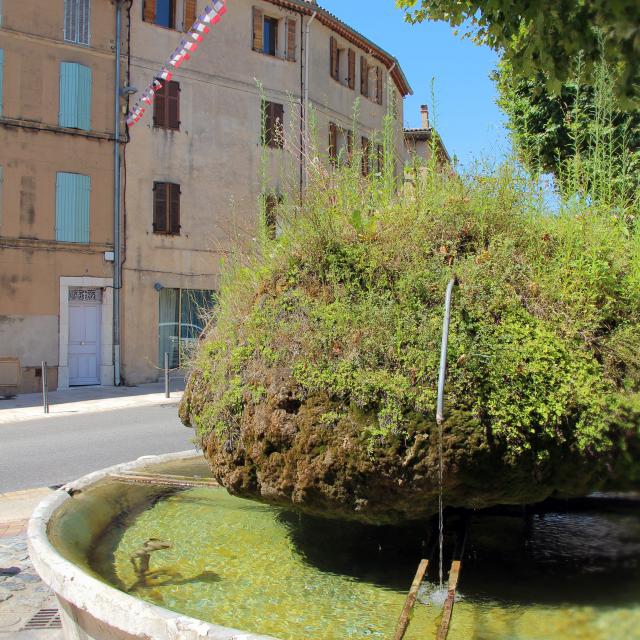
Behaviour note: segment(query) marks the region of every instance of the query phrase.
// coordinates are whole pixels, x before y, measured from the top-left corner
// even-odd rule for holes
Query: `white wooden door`
[[[93,302],[74,302],[69,305],[69,386],[95,385],[100,383],[99,363],[100,345],[100,328],[101,304]]]

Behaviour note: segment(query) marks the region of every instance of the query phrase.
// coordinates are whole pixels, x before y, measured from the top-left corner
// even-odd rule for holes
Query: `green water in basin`
[[[379,530],[311,519],[231,496],[221,489],[194,489],[163,497],[137,515],[122,519],[108,530],[91,555],[91,568],[117,587],[150,602],[213,623],[288,640],[338,640],[362,638],[391,638],[421,554],[420,537],[409,539],[406,531]],[[629,511],[554,513],[529,519],[478,516],[472,519],[460,585],[461,598],[456,604],[449,638],[456,640],[630,640],[640,637],[640,515]],[[152,576],[146,585],[137,585],[130,555],[152,536],[172,543],[172,548],[155,552],[151,559]],[[441,608],[418,602],[406,639],[434,639]]]

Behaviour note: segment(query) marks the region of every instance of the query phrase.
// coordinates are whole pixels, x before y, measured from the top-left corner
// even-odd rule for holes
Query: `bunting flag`
[[[189,31],[186,39],[182,39],[177,47],[163,66],[140,96],[139,100],[130,109],[125,119],[126,125],[130,128],[138,122],[143,116],[147,105],[151,105],[155,95],[172,78],[173,72],[170,68],[178,69],[185,60],[189,60],[191,56],[197,49],[210,30],[210,26],[217,24],[227,11],[226,0],[214,0],[206,6]]]

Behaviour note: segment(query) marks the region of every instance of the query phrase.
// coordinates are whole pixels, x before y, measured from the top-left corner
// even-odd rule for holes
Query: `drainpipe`
[[[113,342],[114,382],[115,386],[120,386],[121,382],[120,365],[121,327],[120,323],[121,281],[121,164],[120,149],[121,63],[121,11],[125,0],[116,0],[116,8],[115,75],[114,92],[114,229],[114,262],[113,289],[114,293],[113,306]]]
[[[310,28],[312,23],[316,17],[318,12],[314,11],[306,26],[305,45],[305,75],[304,98],[304,146],[303,150],[304,154],[305,174],[305,187],[307,182],[307,172],[306,167],[308,159],[309,143],[309,70],[310,48]]]

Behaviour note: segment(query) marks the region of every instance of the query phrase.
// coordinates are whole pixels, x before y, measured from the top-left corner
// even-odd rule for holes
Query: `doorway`
[[[101,289],[69,288],[69,331],[68,352],[69,386],[87,386],[100,384],[100,350],[101,322]]]

